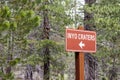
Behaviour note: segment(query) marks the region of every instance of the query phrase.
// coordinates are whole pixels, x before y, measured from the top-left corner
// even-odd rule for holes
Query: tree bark
[[[43,52],[44,50],[44,80],[49,80],[50,78],[50,67],[49,69],[50,65],[50,51],[48,46],[45,46]],[[44,41],[45,39],[49,40],[50,24],[49,26],[49,23],[48,12],[46,8],[43,13],[43,37]]]
[[[95,73],[96,75],[95,71],[97,66],[97,63],[95,57],[93,56],[89,53],[85,53],[85,73],[86,77],[85,75],[85,80],[96,80],[96,76]],[[85,30],[90,30],[94,27],[94,23],[90,23],[90,19],[91,21],[93,17],[93,14],[91,14],[86,11],[84,13],[85,18],[84,16],[84,26]],[[85,4],[88,4],[90,6],[94,3],[95,3],[96,0],[85,0]]]

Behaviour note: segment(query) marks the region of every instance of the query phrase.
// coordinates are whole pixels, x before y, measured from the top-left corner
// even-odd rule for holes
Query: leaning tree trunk
[[[46,45],[43,50],[44,52],[43,51],[44,55],[44,78],[43,76],[44,80],[49,80],[50,78],[50,67],[49,69],[50,65],[50,51],[48,46]],[[43,40],[47,40],[45,39],[49,40],[49,39],[50,25],[48,15],[48,11],[46,8],[43,12]],[[46,1],[45,4],[46,5],[49,3]]]
[[[90,55],[92,54],[86,53],[85,56],[85,80],[95,80],[96,78],[96,77],[95,73],[96,75],[95,71],[97,66],[96,58],[95,60],[94,56]],[[84,24],[85,30],[90,30],[94,27],[94,23],[91,23],[92,18],[93,20],[93,15],[89,13],[86,11],[84,11],[84,17],[85,15],[84,20]],[[85,0],[85,4],[88,4],[90,7],[94,2],[95,4],[95,0]]]

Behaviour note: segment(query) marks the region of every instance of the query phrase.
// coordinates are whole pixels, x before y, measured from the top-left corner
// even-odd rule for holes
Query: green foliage
[[[4,6],[2,7],[0,13],[1,11],[1,17],[4,18],[9,18],[11,16],[11,12],[9,7],[8,6]]]
[[[11,66],[14,66],[19,63],[20,63],[20,58],[16,58],[12,60],[9,62],[10,67]]]
[[[13,73],[8,73],[10,74],[4,75],[3,80],[14,80],[14,76]]]
[[[33,54],[29,56],[25,59],[26,60],[20,61],[25,65],[29,64],[33,66],[34,66],[41,63],[39,62],[42,62],[41,57],[37,54]]]
[[[117,46],[118,46],[118,42],[119,42],[117,37],[119,37],[119,35],[118,35],[120,32],[120,27],[119,22],[120,20],[118,16],[120,16],[119,14],[120,10],[119,6],[120,7],[116,1],[115,4],[111,3],[110,2],[106,0],[106,1],[103,0],[97,4],[94,4],[90,7],[86,7],[86,10],[90,13],[94,14],[93,19],[94,19],[94,23],[96,27],[96,29],[98,33],[98,42],[99,40],[98,44],[102,44],[103,41],[105,44],[104,46],[103,44],[103,46],[111,48],[110,45]],[[104,3],[101,2],[104,1]],[[114,2],[113,0],[112,2]],[[107,45],[108,43],[108,47]]]
[[[64,35],[64,33],[63,33],[65,29],[65,26],[68,25],[72,24],[73,23],[73,19],[71,18],[69,14],[66,13],[66,11],[70,10],[70,6],[68,6],[66,5],[70,3],[70,0],[60,0],[62,1],[58,0],[50,1],[49,0],[43,1],[45,0],[41,0],[39,4],[37,9],[35,9],[41,13],[41,16],[43,16],[42,13],[43,15],[43,11],[47,10],[48,12],[48,16],[51,28],[57,32],[56,34]]]
[[[56,44],[57,46],[56,42],[55,42],[51,40],[45,39],[47,40],[41,40],[40,42],[41,48],[43,48],[47,46],[47,47],[51,48],[53,48],[51,47],[56,48]]]
[[[1,76],[3,80],[14,80],[14,77],[13,73],[5,74],[1,71],[0,72],[0,78]]]

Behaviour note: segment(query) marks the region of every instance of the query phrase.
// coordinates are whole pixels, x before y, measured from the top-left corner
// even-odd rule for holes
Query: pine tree
[[[1,34],[0,32],[1,36],[1,44],[3,45],[4,49],[4,54],[1,53],[3,58],[3,63],[1,64],[1,68],[5,68],[6,69],[1,72],[2,77],[1,75],[1,77],[5,80],[9,79],[12,80],[13,80],[13,75],[11,69],[14,65],[15,65],[21,60],[22,60],[21,56],[17,56],[15,59],[15,55],[17,55],[16,50],[15,51],[16,47],[17,46],[22,44],[20,43],[20,44],[16,42],[22,42],[25,40],[25,37],[30,31],[32,29],[36,26],[39,25],[40,21],[40,19],[34,12],[31,8],[32,7],[34,7],[33,2],[25,0],[15,1],[17,0],[11,0],[9,1],[0,1],[1,6],[0,7],[0,28]]]
[[[119,48],[120,44],[119,46],[120,41],[119,38],[120,30],[119,32],[120,28],[119,23],[120,20],[118,16],[119,16],[119,11],[120,11],[118,7],[119,7],[119,2],[120,4],[119,0],[113,0],[115,1],[109,0],[97,0],[97,2],[90,6],[86,6],[88,7],[87,10],[89,13],[93,13],[93,18],[91,22],[93,21],[95,26],[96,27],[92,28],[96,30],[98,35],[97,34],[98,44],[97,42],[98,47],[97,56],[99,58],[102,68],[102,72],[103,72],[102,74],[104,78],[108,77],[109,80],[113,80],[117,79],[117,73],[116,69],[117,71],[119,64],[118,66],[119,62],[119,54],[120,56],[119,52],[120,50]],[[109,73],[106,73],[107,72]]]
[[[61,48],[64,46],[62,41],[63,39],[62,38],[64,37],[65,26],[72,22],[72,18],[71,20],[70,15],[67,15],[66,11],[70,8],[64,7],[68,5],[66,4],[69,4],[69,0],[67,1],[62,0],[62,1],[57,0],[53,1],[45,0],[47,1],[37,1],[38,5],[38,8],[35,10],[39,12],[40,16],[44,16],[42,18],[42,22],[39,28],[40,31],[42,31],[42,36],[40,32],[40,34],[38,33],[37,35],[41,35],[38,39],[40,40],[40,45],[42,45],[42,47],[40,47],[39,51],[40,57],[43,56],[45,56],[42,59],[44,63],[43,62],[44,70],[44,78],[45,80],[49,80],[51,77],[51,80],[53,75],[54,77],[54,74],[62,74],[62,71],[63,71],[62,68],[64,68],[64,64],[61,62],[59,62],[63,60],[57,60],[55,57],[55,56],[58,57],[62,55],[60,54],[64,55],[61,53],[65,53],[64,48]],[[56,40],[56,39],[60,37],[60,39],[62,39],[62,40]],[[62,67],[58,66],[59,64],[63,65]],[[59,67],[62,70],[61,72],[60,70],[59,72]],[[50,75],[53,74],[52,76]],[[62,45],[61,43],[62,42]]]

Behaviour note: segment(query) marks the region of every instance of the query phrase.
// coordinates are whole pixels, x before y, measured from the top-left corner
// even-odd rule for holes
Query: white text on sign
[[[95,35],[86,34],[82,34],[72,33],[67,33],[67,38],[74,39],[84,40],[95,41]]]

